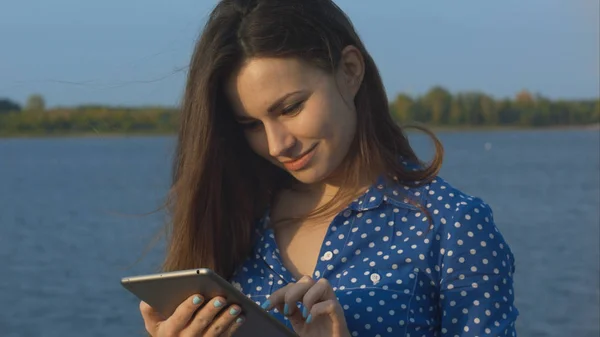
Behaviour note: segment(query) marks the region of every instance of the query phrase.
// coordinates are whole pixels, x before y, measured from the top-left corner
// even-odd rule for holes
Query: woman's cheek
[[[267,138],[263,132],[259,131],[247,131],[246,134],[246,138],[251,149],[258,155],[266,159],[271,162],[275,160],[270,156],[269,151]]]

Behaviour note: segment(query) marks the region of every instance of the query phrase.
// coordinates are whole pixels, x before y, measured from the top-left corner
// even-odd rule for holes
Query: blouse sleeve
[[[442,336],[516,336],[515,322],[519,313],[514,305],[513,274],[515,270],[514,257],[509,247],[495,225],[491,208],[480,200],[476,199],[469,202],[463,202],[460,211],[441,228],[440,235],[441,245],[440,297]]]

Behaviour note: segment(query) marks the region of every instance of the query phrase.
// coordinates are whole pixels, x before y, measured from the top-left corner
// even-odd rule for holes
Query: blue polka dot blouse
[[[495,224],[490,207],[480,199],[463,193],[439,178],[419,188],[410,188],[382,178],[334,218],[325,236],[313,276],[315,280],[326,278],[333,287],[344,310],[349,330],[352,336],[404,336],[408,337],[451,336],[516,336],[515,323],[519,311],[514,307],[513,276],[515,265],[513,254]],[[257,229],[257,242],[251,255],[236,271],[230,282],[257,303],[261,304],[274,292],[288,283],[296,281],[282,263],[267,212]],[[277,310],[270,312],[291,329],[291,323]],[[419,202],[426,212],[407,201],[406,197]]]

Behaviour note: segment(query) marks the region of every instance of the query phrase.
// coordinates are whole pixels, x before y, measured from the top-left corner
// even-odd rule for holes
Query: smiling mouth
[[[282,163],[285,167],[287,169],[291,171],[296,171],[300,170],[308,165],[314,154],[314,150],[315,150],[318,144],[315,144],[315,145],[295,159],[289,161],[283,162]]]

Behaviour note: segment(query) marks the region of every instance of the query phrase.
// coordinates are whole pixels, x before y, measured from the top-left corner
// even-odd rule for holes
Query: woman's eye
[[[301,111],[304,106],[304,101],[301,101],[290,105],[286,107],[281,110],[281,115],[290,116],[295,116]],[[239,123],[242,128],[247,131],[253,131],[257,130],[262,126],[262,122],[258,121],[253,121],[249,122],[241,122]]]
[[[262,123],[259,121],[254,121],[252,122],[244,123],[240,123],[241,127],[245,130],[251,131],[254,130],[258,129],[261,125]]]
[[[301,110],[303,108],[304,102],[300,102],[287,106],[286,108],[282,109],[281,113],[282,115],[291,116],[298,114]]]

